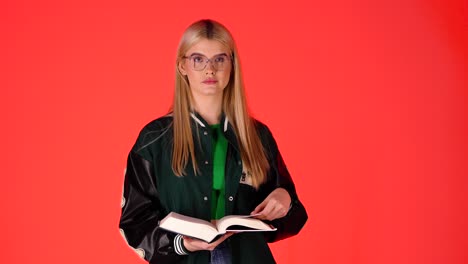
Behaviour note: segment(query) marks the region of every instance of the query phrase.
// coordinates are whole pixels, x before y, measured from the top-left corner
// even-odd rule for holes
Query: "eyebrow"
[[[195,52],[191,54],[190,53],[189,57],[196,55],[200,55],[206,57],[207,57],[207,56],[201,53]],[[213,57],[222,55],[227,56],[229,56],[225,53],[218,53],[220,54],[215,54]]]

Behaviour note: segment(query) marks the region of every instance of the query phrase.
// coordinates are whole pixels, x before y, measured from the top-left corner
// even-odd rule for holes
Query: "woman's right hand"
[[[195,251],[203,250],[207,250],[211,251],[215,249],[221,243],[235,233],[233,232],[228,232],[221,237],[215,241],[211,243],[208,243],[202,240],[197,239],[185,236],[183,236],[183,242],[186,249],[192,252]]]

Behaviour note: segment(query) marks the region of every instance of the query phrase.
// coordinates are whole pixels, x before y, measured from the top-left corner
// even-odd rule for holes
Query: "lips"
[[[216,79],[212,79],[211,78],[204,80],[203,83],[206,84],[216,84],[218,81]]]

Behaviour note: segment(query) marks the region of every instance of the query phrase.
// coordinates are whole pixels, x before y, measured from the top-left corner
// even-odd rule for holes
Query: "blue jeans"
[[[212,251],[211,252],[211,259],[210,263],[213,264],[231,264],[231,254],[229,245],[227,240],[225,240]]]

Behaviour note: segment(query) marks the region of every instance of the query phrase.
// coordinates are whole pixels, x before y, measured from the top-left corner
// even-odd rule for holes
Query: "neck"
[[[197,113],[201,115],[206,122],[211,125],[214,124],[218,124],[220,121],[220,119],[222,111],[222,98],[223,97],[219,98],[216,96],[209,96],[211,97],[196,98],[195,103],[195,109]]]

